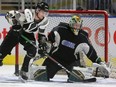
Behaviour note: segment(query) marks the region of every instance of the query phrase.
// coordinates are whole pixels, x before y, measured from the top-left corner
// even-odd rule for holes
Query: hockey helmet
[[[48,4],[45,2],[39,2],[41,3],[37,3],[36,9],[40,9],[45,11],[48,12],[49,8]]]
[[[80,16],[73,15],[75,16],[72,16],[69,22],[69,26],[71,27],[71,31],[76,35],[78,35],[78,33],[82,26],[82,22],[84,21],[82,21]]]

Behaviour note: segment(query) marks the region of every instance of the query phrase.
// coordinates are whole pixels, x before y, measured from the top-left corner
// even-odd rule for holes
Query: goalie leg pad
[[[68,81],[69,82],[79,82],[83,81],[85,77],[83,73],[79,70],[73,70],[72,73],[73,71],[74,75],[70,75]]]
[[[47,67],[39,69],[34,73],[34,80],[39,81],[48,81],[47,75],[47,71],[46,68]]]

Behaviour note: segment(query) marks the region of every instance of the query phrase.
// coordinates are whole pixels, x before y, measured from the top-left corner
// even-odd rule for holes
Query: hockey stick
[[[81,80],[80,78],[80,82],[95,82],[96,80],[96,78],[82,79],[84,78],[82,78],[79,76],[81,75],[77,75],[73,70],[72,72],[70,71],[57,61],[53,58],[47,53],[45,53],[45,55],[59,66],[67,72],[76,78],[79,79],[78,77],[79,77],[81,78]],[[38,49],[38,48],[35,44],[31,43],[33,42],[31,41],[26,37],[23,35],[20,36],[23,38],[32,45],[36,48]]]

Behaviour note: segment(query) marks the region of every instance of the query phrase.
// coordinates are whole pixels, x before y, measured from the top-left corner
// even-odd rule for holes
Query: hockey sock
[[[28,68],[29,62],[31,58],[29,58],[26,54],[26,58],[25,56],[24,60],[21,70],[27,72],[28,72]]]

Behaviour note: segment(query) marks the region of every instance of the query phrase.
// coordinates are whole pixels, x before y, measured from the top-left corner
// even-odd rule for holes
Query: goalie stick
[[[48,56],[49,60],[50,59],[63,69],[67,72],[73,76],[78,79],[78,77],[81,77],[78,75],[73,71],[72,72],[70,71],[57,61],[53,58],[47,53],[45,51],[45,55]],[[96,80],[96,78],[92,77],[94,78],[84,79],[80,79],[79,83],[80,82],[95,82]],[[23,38],[32,45],[36,48],[38,49],[38,48],[35,44],[31,43],[33,42],[31,41],[26,37],[23,35],[20,36]]]

